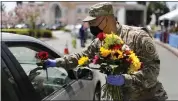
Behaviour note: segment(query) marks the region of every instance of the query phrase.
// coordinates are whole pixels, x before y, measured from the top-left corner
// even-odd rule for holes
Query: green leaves
[[[109,47],[116,44],[120,44],[120,40],[114,37],[114,34],[112,34],[112,37],[107,37],[104,39],[104,43],[103,47],[107,49],[111,48]]]

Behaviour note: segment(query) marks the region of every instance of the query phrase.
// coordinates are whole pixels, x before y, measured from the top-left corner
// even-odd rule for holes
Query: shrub
[[[67,32],[71,32],[71,30],[65,29],[64,27],[59,30],[61,30]]]
[[[0,31],[5,32],[14,33],[15,34],[26,35],[39,38],[41,37],[50,38],[52,37],[52,32],[49,30],[42,30],[36,29],[38,30],[26,29],[3,29]]]
[[[41,35],[41,31],[40,30],[36,30],[35,37],[39,38],[43,35]]]
[[[52,32],[49,30],[41,30],[42,34],[42,37],[49,38],[53,37],[52,36]]]

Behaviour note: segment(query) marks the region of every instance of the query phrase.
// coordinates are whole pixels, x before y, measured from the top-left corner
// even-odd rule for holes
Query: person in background
[[[85,37],[86,37],[85,33],[87,32],[85,31],[86,29],[83,23],[80,29],[79,28],[79,33],[80,37],[81,47],[85,47],[85,43],[86,39]]]
[[[168,28],[165,28],[165,30],[163,34],[163,41],[164,43],[168,43]]]

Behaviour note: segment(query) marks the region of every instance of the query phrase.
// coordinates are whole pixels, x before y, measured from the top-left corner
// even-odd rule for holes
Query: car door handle
[[[68,86],[68,84],[64,84],[62,87],[64,88]]]

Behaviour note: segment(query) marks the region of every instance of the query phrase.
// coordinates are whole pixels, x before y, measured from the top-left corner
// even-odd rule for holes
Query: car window
[[[24,70],[27,75],[28,75],[29,79],[32,83],[32,84],[37,92],[40,93],[41,97],[44,98],[49,95],[55,91],[60,89],[65,85],[72,81],[69,77],[67,71],[65,69],[61,68],[54,67],[50,68],[47,69],[47,71],[39,68],[36,63],[38,62],[38,60],[35,56],[37,52],[42,51],[39,49],[40,50],[36,50],[37,48],[28,47],[22,46],[9,46],[9,48],[12,53],[16,58]],[[51,57],[50,53],[49,56],[50,57]]]

